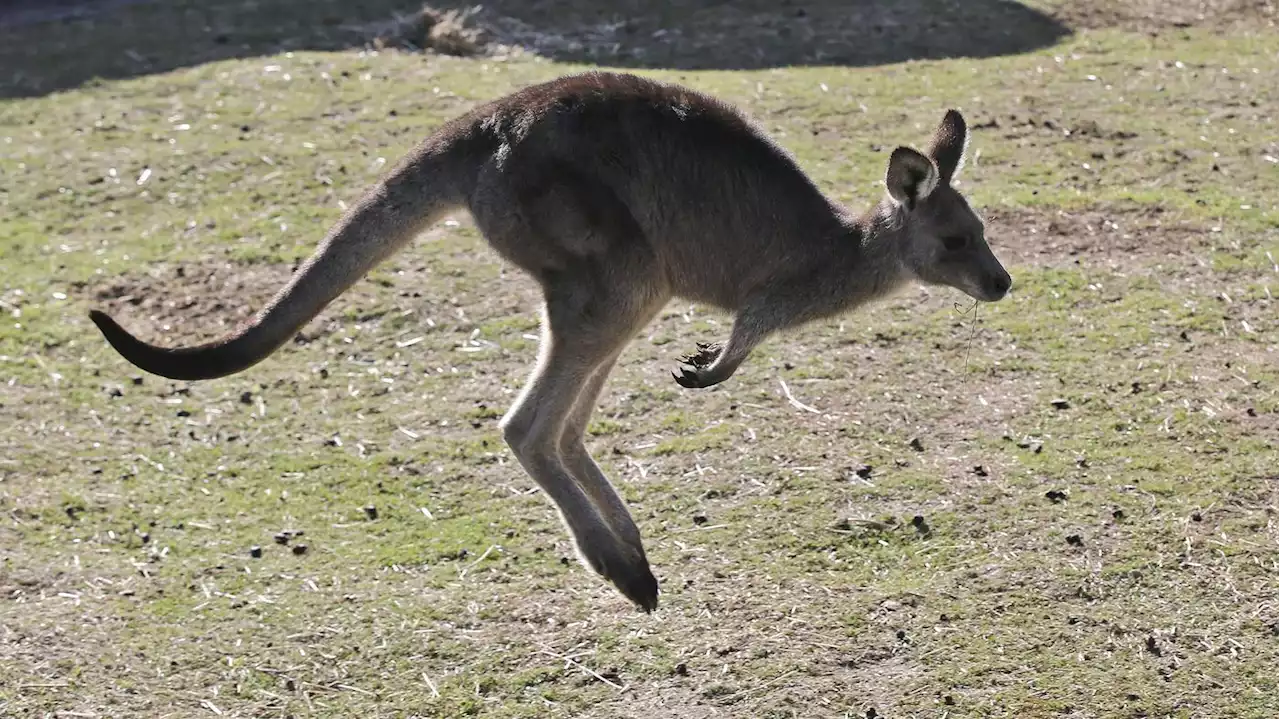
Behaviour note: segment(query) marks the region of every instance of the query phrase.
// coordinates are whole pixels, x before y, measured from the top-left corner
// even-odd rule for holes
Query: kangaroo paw
[[[592,538],[584,538],[577,541],[577,547],[580,555],[590,568],[613,584],[623,595],[647,613],[654,611],[658,605],[659,584],[653,575],[643,551],[630,546],[612,537],[599,536]]]
[[[682,358],[680,367],[677,372],[673,372],[673,377],[677,383],[686,388],[704,388],[716,384],[725,378],[713,376],[710,371],[721,354],[723,347],[719,344],[698,343],[696,351]]]
[[[719,356],[723,348],[722,344],[716,343],[697,343],[695,352],[687,355],[681,358],[682,363],[691,365],[700,368],[711,365]]]

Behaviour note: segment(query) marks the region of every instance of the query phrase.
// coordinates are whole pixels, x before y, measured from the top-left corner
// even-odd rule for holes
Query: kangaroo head
[[[885,180],[893,212],[899,216],[902,233],[899,249],[904,265],[915,278],[924,283],[951,286],[978,300],[992,302],[1002,299],[1012,285],[1011,277],[994,255],[986,242],[983,222],[951,183],[961,165],[968,137],[966,123],[958,111],[948,110],[934,135],[926,154],[907,147],[899,147],[891,154]]]

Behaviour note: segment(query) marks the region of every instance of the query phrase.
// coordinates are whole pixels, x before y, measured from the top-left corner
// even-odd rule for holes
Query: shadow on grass
[[[470,21],[489,29],[492,38],[558,61],[635,68],[702,69],[751,69],[803,65],[870,66],[919,59],[992,56],[1025,52],[1053,44],[1069,33],[1069,28],[1048,16],[1011,0],[743,0],[738,2],[673,0],[492,0]],[[377,25],[422,7],[413,0],[5,0],[0,17],[0,97],[34,97],[74,88],[93,81],[136,77],[226,59],[269,55],[290,50],[337,51],[365,46]],[[429,4],[440,10],[467,10],[475,1],[437,0]]]

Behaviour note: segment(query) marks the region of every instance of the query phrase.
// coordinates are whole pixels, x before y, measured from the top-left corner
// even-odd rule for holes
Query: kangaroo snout
[[[983,299],[984,301],[993,302],[1001,300],[1009,291],[1012,285],[1012,279],[1008,272],[1002,269],[998,273],[994,274],[987,278],[984,289],[986,295]]]

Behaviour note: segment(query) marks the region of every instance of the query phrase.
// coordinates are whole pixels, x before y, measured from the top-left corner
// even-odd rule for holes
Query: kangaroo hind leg
[[[616,354],[603,362],[584,386],[571,413],[566,422],[560,440],[560,455],[578,482],[619,538],[635,547],[643,554],[643,545],[640,533],[624,501],[586,449],[585,442],[586,429],[600,395],[617,358]]]
[[[502,421],[504,437],[520,463],[557,506],[585,564],[614,584],[626,596],[648,612],[656,607],[658,588],[627,510],[602,474],[582,473],[583,459],[571,451],[569,459],[562,455],[562,438],[579,399],[593,385],[592,379],[609,365],[639,326],[654,314],[662,302],[650,285],[619,280],[593,267],[560,273],[544,277],[544,330],[538,363],[523,392]]]

